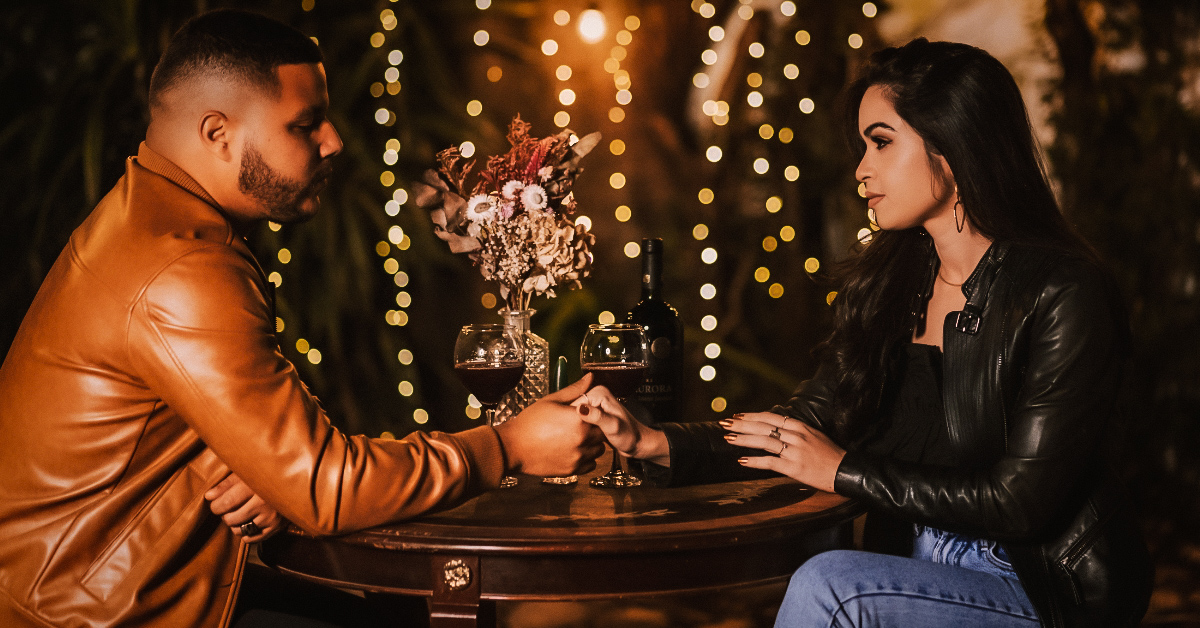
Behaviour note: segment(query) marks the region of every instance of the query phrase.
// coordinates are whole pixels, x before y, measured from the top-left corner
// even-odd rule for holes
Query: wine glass
[[[504,420],[496,421],[496,409],[503,396],[519,383],[525,371],[525,364],[523,360],[523,343],[515,327],[501,324],[474,324],[463,326],[457,338],[454,349],[454,372],[483,407],[488,424],[496,425]],[[507,488],[517,485],[517,478],[506,475],[501,481],[500,487]]]
[[[641,326],[634,324],[591,324],[581,344],[580,362],[582,371],[593,375],[593,385],[602,385],[608,388],[612,394],[623,402],[633,393],[644,378],[648,354],[648,341]],[[614,448],[612,465],[609,472],[591,480],[591,485],[600,488],[621,488],[639,486],[642,480],[621,470],[620,454]]]

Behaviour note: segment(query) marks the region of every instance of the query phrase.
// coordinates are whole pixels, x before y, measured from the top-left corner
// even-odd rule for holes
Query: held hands
[[[646,426],[634,418],[628,411],[606,387],[598,386],[589,390],[572,404],[580,408],[581,412],[586,408],[592,408],[583,416],[583,420],[600,428],[608,442],[623,456],[638,459],[643,459],[662,466],[670,467],[670,456],[669,445],[663,432]]]
[[[595,468],[595,461],[604,451],[604,437],[600,430],[582,420],[586,410],[568,404],[581,396],[591,383],[591,374],[586,374],[582,379],[541,399],[507,421],[495,427],[505,450],[509,471],[545,477],[564,476],[589,472]]]
[[[204,494],[205,499],[210,501],[210,509],[232,529],[235,536],[242,536],[246,542],[256,542],[266,539],[282,529],[285,521],[276,510],[267,504],[250,489],[237,475],[230,473],[227,477]],[[251,535],[245,535],[246,531],[257,532]]]
[[[731,432],[725,437],[727,441],[738,446],[764,450],[769,456],[740,458],[739,462],[748,467],[772,470],[823,491],[834,492],[834,484],[838,468],[846,452],[824,434],[799,420],[765,412],[737,414],[719,423]]]

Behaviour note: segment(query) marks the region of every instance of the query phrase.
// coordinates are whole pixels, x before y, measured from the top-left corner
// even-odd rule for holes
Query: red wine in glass
[[[606,386],[617,399],[623,400],[631,396],[644,379],[649,351],[649,346],[642,326],[634,324],[594,324],[589,326],[581,345],[580,356],[581,370],[593,373],[593,384]],[[641,484],[640,478],[624,472],[621,467],[620,456],[614,449],[611,470],[605,474],[591,479],[591,486],[601,488],[618,488],[635,487]]]
[[[582,364],[581,368],[584,373],[592,373],[594,386],[605,386],[617,398],[624,399],[631,396],[644,379],[646,364],[642,362],[631,362],[627,363],[614,362],[610,363],[598,363]]]
[[[483,406],[496,406],[504,395],[518,384],[525,370],[525,363],[518,361],[496,363],[480,362],[467,362],[454,365],[457,376]]]
[[[496,409],[504,394],[518,385],[525,370],[523,342],[515,327],[499,324],[465,325],[461,330],[454,347],[454,368],[458,377],[482,405],[489,424],[496,425]],[[501,481],[500,486],[505,488],[516,486],[516,477],[506,476]]]

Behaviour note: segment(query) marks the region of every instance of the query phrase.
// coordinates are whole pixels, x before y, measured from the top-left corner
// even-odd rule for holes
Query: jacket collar
[[[975,268],[960,288],[967,300],[963,310],[956,314],[954,328],[963,333],[973,334],[977,332],[981,316],[995,276],[1010,248],[1007,242],[993,242],[989,247]],[[926,277],[922,284],[922,289],[916,298],[912,314],[914,323],[921,321],[927,304],[931,296],[940,266],[940,261],[930,238],[929,243],[929,260]]]
[[[139,146],[138,154],[136,158],[137,163],[148,170],[163,177],[196,196],[215,208],[220,208],[219,203],[194,179],[176,164],[152,149],[143,141]]]

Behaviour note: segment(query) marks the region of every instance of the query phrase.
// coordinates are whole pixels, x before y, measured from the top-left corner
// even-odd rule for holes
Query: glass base
[[[577,483],[578,479],[578,475],[569,475],[571,476],[547,477],[542,478],[542,483],[556,485],[571,485]]]
[[[642,480],[621,470],[616,470],[594,478],[590,481],[590,485],[597,488],[621,488],[636,487],[642,485]]]
[[[503,476],[499,483],[499,488],[512,488],[518,485],[518,479],[513,476]]]

